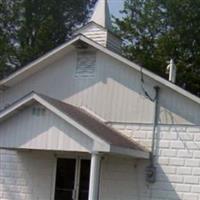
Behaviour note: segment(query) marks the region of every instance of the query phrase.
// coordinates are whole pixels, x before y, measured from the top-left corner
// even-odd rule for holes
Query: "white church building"
[[[106,0],[99,0],[89,23],[77,31],[72,39],[0,81],[0,200],[200,200],[200,99],[179,87],[171,81],[166,80],[139,66],[123,57],[120,52],[121,40],[112,33],[108,6]]]

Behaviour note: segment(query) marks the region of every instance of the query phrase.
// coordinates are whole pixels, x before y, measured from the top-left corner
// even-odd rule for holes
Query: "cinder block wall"
[[[157,181],[156,183],[151,185],[143,182],[143,176],[146,163],[140,160],[140,176],[141,176],[139,184],[140,184],[140,199],[144,200],[148,199],[161,200],[199,200],[200,198],[200,126],[177,126],[163,125],[158,127],[156,147],[156,153]],[[120,124],[113,124],[113,126],[122,132],[128,137],[138,141],[149,148],[151,147],[152,131],[152,126],[148,125]]]
[[[52,154],[40,152],[20,152],[5,150],[0,150],[0,200],[50,200],[52,190],[51,189],[53,183],[52,182],[55,159]]]
[[[0,200],[53,200],[55,177],[55,166],[56,160],[52,153],[48,152],[36,151],[19,151],[1,150],[0,148]],[[140,177],[136,170],[140,169],[137,166],[137,161],[129,157],[115,156],[107,156],[109,155],[103,157],[102,164],[101,176],[100,193],[100,200],[112,200],[116,199],[131,200],[139,200],[138,195],[139,195],[138,190],[139,186],[138,184]]]
[[[148,164],[148,161],[142,160],[136,160],[123,157],[109,156],[105,156],[102,163],[101,185],[100,196],[100,200],[188,200],[200,200],[200,127],[182,126],[160,126],[158,130],[157,139],[157,153],[156,157],[157,177],[157,181],[154,185],[146,183],[144,174],[145,168]],[[52,153],[45,152],[29,151],[24,152],[20,151],[16,152],[17,151],[0,150],[0,200],[51,200],[54,188],[55,158]],[[113,126],[121,131],[128,137],[133,139],[150,148],[151,144],[152,131],[152,127],[147,125],[121,124],[113,124]]]

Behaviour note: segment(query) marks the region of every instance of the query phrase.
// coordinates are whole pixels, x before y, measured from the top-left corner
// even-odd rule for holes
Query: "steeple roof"
[[[95,7],[94,12],[90,20],[86,25],[79,29],[74,33],[74,35],[81,34],[101,45],[111,50],[120,54],[121,52],[121,39],[115,36],[115,35],[112,30],[112,27],[110,15],[108,4],[108,0],[98,0]]]
[[[106,0],[98,0],[97,5],[96,3],[95,9],[90,21],[96,22],[95,23],[100,25],[105,28],[111,30],[112,25],[111,22],[110,14],[109,10],[108,1]]]

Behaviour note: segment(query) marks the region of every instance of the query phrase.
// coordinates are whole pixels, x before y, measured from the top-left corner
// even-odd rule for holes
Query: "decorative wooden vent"
[[[45,110],[46,112],[45,108],[36,106],[35,105],[32,109],[32,115],[37,116],[44,116],[45,114]]]
[[[96,65],[96,52],[92,51],[79,51],[77,54],[77,62],[75,76],[78,77],[94,77],[95,73]]]

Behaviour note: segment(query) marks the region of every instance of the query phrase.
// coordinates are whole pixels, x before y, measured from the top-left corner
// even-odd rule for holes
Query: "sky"
[[[109,4],[109,7],[111,15],[113,15],[117,17],[120,17],[119,9],[120,11],[123,7],[124,0],[108,0]]]

